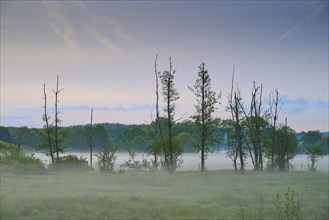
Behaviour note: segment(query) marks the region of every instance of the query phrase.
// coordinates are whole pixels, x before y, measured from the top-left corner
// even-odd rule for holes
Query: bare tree
[[[61,121],[58,117],[59,112],[58,111],[58,102],[59,104],[58,98],[58,94],[64,89],[58,89],[59,80],[59,76],[57,76],[56,90],[53,89],[53,91],[55,95],[55,143],[56,157],[57,163],[59,160],[59,137],[58,126],[61,122]]]
[[[198,129],[200,136],[200,143],[198,143],[199,150],[201,151],[201,171],[204,172],[205,170],[205,161],[207,154],[210,150],[211,145],[214,143],[214,125],[215,121],[212,114],[216,111],[215,105],[218,101],[220,97],[216,95],[216,92],[212,91],[211,80],[207,70],[205,70],[205,63],[201,63],[199,67],[198,77],[193,88],[187,87],[194,93],[197,98],[197,105],[195,105],[196,110],[196,114],[192,117],[196,126]]]
[[[168,136],[169,159],[169,173],[173,173],[174,172],[176,167],[175,166],[176,162],[174,160],[174,155],[173,136],[172,129],[174,122],[175,109],[175,105],[173,102],[179,99],[179,94],[177,90],[174,86],[174,75],[176,71],[173,68],[171,58],[170,56],[169,59],[170,66],[169,67],[169,71],[164,71],[160,76],[161,81],[162,85],[162,91],[164,99],[166,103],[164,110],[167,114],[167,118]]]
[[[263,131],[267,123],[264,119],[262,115],[262,95],[263,85],[257,86],[257,88],[254,80],[253,85],[252,94],[251,92],[252,97],[250,105],[250,110],[248,114],[246,112],[244,108],[242,108],[245,116],[245,120],[244,121],[248,131],[249,137],[252,147],[250,147],[247,139],[245,136],[246,144],[248,148],[255,171],[256,170],[263,170],[263,155],[264,153],[262,147]]]
[[[275,157],[276,139],[276,133],[278,116],[279,116],[282,104],[280,97],[279,99],[279,94],[278,89],[275,89],[275,96],[271,90],[269,101],[269,110],[271,118],[272,126],[272,134],[271,153],[271,166],[272,172],[275,168],[275,161],[274,155]]]
[[[48,116],[47,111],[47,100],[46,89],[46,85],[44,82],[43,86],[44,100],[44,110],[43,121],[45,122],[46,128],[47,137],[49,149],[50,156],[51,158],[51,162],[54,163],[54,158],[51,139],[51,134],[49,122],[50,116]]]
[[[232,82],[230,94],[228,97],[229,99],[229,104],[228,109],[230,110],[234,128],[236,142],[235,140],[236,148],[236,157],[239,157],[240,163],[240,172],[244,172],[244,155],[245,155],[243,147],[243,131],[241,123],[243,119],[242,116],[242,112],[243,106],[241,94],[241,93],[238,87],[234,92],[234,68],[233,71]]]
[[[155,70],[156,88],[156,125],[158,129],[160,135],[159,139],[161,140],[157,141],[157,133],[156,131],[155,138],[155,144],[159,143],[161,146],[164,156],[165,165],[167,170],[169,170],[169,166],[167,149],[166,148],[164,144],[163,135],[163,130],[162,125],[160,120],[159,105],[159,92],[158,75],[161,73],[157,71],[157,63],[158,55],[156,55],[155,64]],[[157,163],[157,158],[155,158],[155,163]],[[157,131],[157,129],[154,130]]]

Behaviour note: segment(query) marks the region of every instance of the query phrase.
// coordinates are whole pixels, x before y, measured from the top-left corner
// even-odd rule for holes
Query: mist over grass
[[[301,215],[303,219],[328,219],[328,172],[278,172],[274,173],[249,171],[242,175],[231,171],[208,171],[204,173],[193,171],[179,171],[172,175],[162,172],[131,172],[106,174],[95,171],[75,172],[66,172],[48,172],[41,174],[16,174],[8,172],[1,172],[1,219],[16,219],[20,218],[29,219],[240,219],[244,218],[255,219],[276,219],[278,215],[275,205],[276,194],[283,195],[289,187],[294,191],[301,205]]]

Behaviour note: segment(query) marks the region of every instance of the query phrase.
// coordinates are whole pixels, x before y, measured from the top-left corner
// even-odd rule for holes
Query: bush
[[[1,153],[0,156],[1,171],[19,171],[26,172],[34,170],[32,171],[40,171],[45,169],[44,165],[40,159],[36,158],[34,154],[28,154],[26,153],[22,150],[18,151],[13,145],[12,148],[11,148],[6,151]]]
[[[121,163],[120,168],[125,168],[129,170],[143,171],[148,170],[152,170],[153,167],[150,162],[143,158],[142,161],[135,160],[136,155],[136,151],[133,149],[132,149],[128,151],[129,155],[129,159],[122,164]]]
[[[116,158],[117,160],[116,152],[116,148],[113,146],[106,146],[97,154],[98,162],[97,161],[98,166],[101,171],[112,172],[114,171],[115,163]]]
[[[57,162],[55,162],[49,166],[50,169],[61,170],[87,170],[92,169],[88,166],[88,162],[87,159],[82,157],[83,156],[77,157],[76,155],[71,154],[61,157],[59,157],[59,161]]]
[[[276,206],[278,213],[278,219],[301,219],[301,206],[298,199],[297,199],[295,194],[293,190],[290,189],[290,186],[287,191],[284,195],[284,199],[281,199],[278,193],[276,196]]]

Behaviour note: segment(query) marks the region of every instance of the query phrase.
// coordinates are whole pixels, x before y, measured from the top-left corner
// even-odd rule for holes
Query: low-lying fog
[[[217,152],[215,153],[210,153],[206,161],[206,166],[207,170],[212,170],[233,169],[233,163],[231,159],[226,156],[225,152]],[[200,165],[200,154],[194,153],[183,153],[183,165],[176,170],[198,170]],[[308,160],[307,155],[297,155],[292,162],[293,166],[293,170],[304,171],[308,169],[307,164],[311,162]],[[325,156],[316,163],[315,165],[318,171],[329,171],[328,162],[328,156]],[[116,165],[116,169],[119,169],[120,164],[129,159],[129,154],[125,152],[118,152],[116,155],[118,156],[115,163]],[[90,161],[90,156],[89,152],[69,152],[61,155],[72,154],[86,158],[89,165]],[[135,160],[140,160],[145,159],[149,160],[152,159],[152,155],[148,155],[148,153],[139,152],[136,156]],[[50,163],[50,158],[44,154],[39,152],[34,153],[37,158],[39,158],[46,164]],[[249,157],[246,161],[246,169],[250,171],[253,167]],[[93,167],[97,167],[97,158],[95,153],[93,159]]]

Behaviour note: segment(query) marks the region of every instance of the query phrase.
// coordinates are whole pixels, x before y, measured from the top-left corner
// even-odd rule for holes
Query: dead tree
[[[245,118],[246,118],[245,123],[248,129],[250,141],[252,145],[252,149],[249,145],[247,138],[245,138],[246,143],[252,160],[253,165],[255,170],[263,170],[263,163],[262,140],[262,130],[261,130],[264,125],[264,121],[261,115],[262,111],[262,92],[263,88],[262,84],[256,87],[254,80],[253,84],[252,95],[250,106],[250,112],[247,114],[244,108],[241,105]]]
[[[53,91],[55,95],[55,143],[56,157],[57,163],[59,160],[59,137],[58,126],[61,122],[61,121],[58,117],[59,112],[58,111],[58,102],[59,104],[58,98],[58,94],[64,89],[58,89],[59,80],[59,76],[57,76],[56,90],[53,89]]]
[[[231,114],[232,120],[234,123],[235,139],[236,149],[235,154],[236,152],[236,157],[239,157],[240,161],[240,172],[244,172],[244,159],[243,138],[243,131],[241,123],[243,119],[241,116],[243,106],[241,94],[238,87],[235,92],[234,89],[234,68],[233,70],[232,83],[231,87],[231,91],[229,97],[229,104],[228,109],[230,110]]]
[[[51,133],[49,123],[50,116],[48,116],[47,111],[47,100],[46,89],[46,85],[44,82],[43,86],[44,100],[44,110],[43,121],[45,122],[46,128],[47,137],[48,141],[49,151],[51,159],[51,162],[54,163],[54,158],[52,146],[51,137]]]
[[[271,167],[272,171],[273,171],[275,167],[273,166],[275,165],[274,160],[276,144],[276,129],[278,117],[280,113],[281,108],[282,107],[278,105],[282,102],[281,101],[279,98],[279,94],[278,89],[275,89],[275,96],[271,90],[269,101],[269,109],[271,117],[272,127],[272,135],[271,154]]]
[[[159,104],[159,87],[158,80],[160,72],[157,71],[157,63],[158,55],[156,55],[155,62],[155,67],[154,65],[155,70],[155,74],[156,88],[155,92],[156,94],[156,118],[155,125],[156,123],[155,135],[155,139],[156,143],[155,144],[157,143],[157,129],[158,129],[160,137],[160,144],[164,155],[165,165],[167,170],[169,170],[168,155],[166,148],[164,144],[163,135],[163,130],[160,119]],[[158,160],[156,152],[154,155],[154,162],[157,170],[157,162]]]

